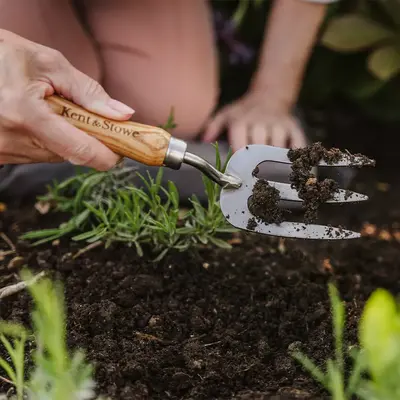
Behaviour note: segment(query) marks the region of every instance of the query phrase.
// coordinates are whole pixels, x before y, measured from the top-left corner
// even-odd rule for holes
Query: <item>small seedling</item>
[[[32,326],[32,333],[20,324],[1,322],[0,327],[0,340],[8,356],[0,359],[0,370],[4,371],[8,378],[1,378],[15,387],[15,400],[90,400],[95,398],[94,388],[95,383],[92,377],[93,370],[91,365],[85,361],[85,357],[82,351],[69,352],[66,343],[66,320],[63,290],[60,283],[52,283],[49,278],[44,278],[27,287],[34,300],[34,309],[31,314]],[[26,346],[29,341],[35,344],[31,359],[33,366],[28,375],[25,366]],[[25,282],[31,281],[32,276],[28,271],[24,271],[21,276]]]
[[[360,378],[362,361],[362,354],[354,350],[350,351],[354,361],[354,367],[346,384],[345,373],[344,348],[343,339],[345,323],[345,308],[343,303],[339,297],[336,287],[331,284],[329,286],[329,293],[331,305],[335,354],[335,358],[327,360],[325,372],[320,368],[309,358],[299,351],[295,351],[292,355],[313,377],[317,381],[329,392],[334,400],[340,400],[351,399],[357,389]]]
[[[349,400],[355,398],[366,400],[390,400],[400,398],[400,313],[395,300],[391,294],[381,289],[376,290],[368,300],[364,309],[359,327],[360,346],[350,348],[348,354],[344,351],[343,338],[345,323],[345,309],[336,288],[330,283],[329,291],[332,310],[333,330],[335,345],[335,358],[327,360],[325,372],[300,351],[293,351],[292,356],[330,393],[332,400]],[[349,355],[352,362],[350,368],[345,369],[345,356]]]

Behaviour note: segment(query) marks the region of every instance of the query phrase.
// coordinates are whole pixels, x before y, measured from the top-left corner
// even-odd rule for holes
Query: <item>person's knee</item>
[[[210,61],[201,67],[192,62],[190,58],[183,64],[178,62],[174,65],[175,59],[170,61],[168,65],[163,67],[162,62],[155,62],[151,59],[136,57],[121,51],[111,51],[104,48],[101,53],[103,58],[105,75],[104,86],[107,91],[112,97],[129,105],[136,111],[132,119],[138,122],[155,126],[164,125],[173,111],[176,128],[171,130],[174,135],[188,140],[192,139],[202,131],[215,108],[219,99],[219,79],[215,62]]]
[[[202,132],[215,109],[217,105],[219,97],[219,91],[217,85],[206,85],[200,89],[191,90],[182,98],[178,98],[176,104],[174,104],[174,99],[171,99],[170,108],[173,107],[174,113],[174,120],[177,125],[173,132],[177,137],[188,140],[192,139]]]
[[[174,136],[186,140],[192,140],[202,132],[216,107],[219,99],[219,91],[218,86],[210,83],[205,83],[201,86],[196,84],[188,86],[182,85],[176,90],[164,87],[161,89],[147,88],[152,85],[139,85],[135,84],[122,86],[120,85],[111,85],[109,80],[105,86],[111,96],[131,106],[136,111],[133,116],[133,120],[144,124],[156,126],[164,126],[172,115],[176,127],[169,130]]]

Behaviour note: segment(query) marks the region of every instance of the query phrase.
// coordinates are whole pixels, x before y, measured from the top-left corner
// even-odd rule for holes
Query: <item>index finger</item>
[[[31,125],[30,127],[34,135],[40,139],[47,149],[73,164],[85,166],[103,171],[113,168],[118,161],[120,157],[98,140],[85,132],[75,127],[60,116],[53,114],[49,111],[44,112],[42,111],[36,119],[36,123]]]

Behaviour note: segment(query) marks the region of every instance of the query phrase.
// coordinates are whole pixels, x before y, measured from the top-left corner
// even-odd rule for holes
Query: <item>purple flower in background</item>
[[[240,64],[248,64],[253,58],[255,54],[254,49],[244,43],[239,41],[235,36],[237,35],[237,28],[231,19],[224,16],[219,10],[214,13],[214,20],[216,32],[218,40],[227,46],[229,53],[229,60],[230,64],[235,65]]]

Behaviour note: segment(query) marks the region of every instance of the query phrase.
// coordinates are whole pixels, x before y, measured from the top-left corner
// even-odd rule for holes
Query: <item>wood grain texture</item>
[[[156,127],[129,121],[119,121],[108,119],[88,111],[81,107],[57,95],[47,97],[46,101],[54,111],[76,127],[97,139],[119,155],[133,159],[143,164],[151,166],[162,166],[167,152],[171,136],[170,134],[161,128]]]

